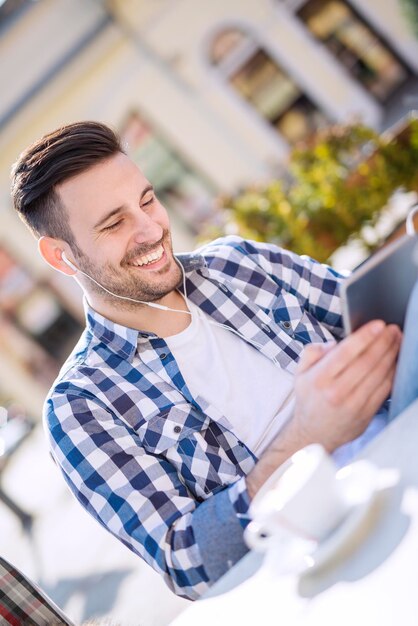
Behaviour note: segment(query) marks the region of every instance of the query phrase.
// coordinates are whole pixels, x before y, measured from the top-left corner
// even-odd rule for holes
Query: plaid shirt
[[[155,334],[123,327],[88,309],[86,330],[57,378],[46,402],[45,419],[54,455],[70,487],[83,506],[104,526],[163,575],[171,588],[179,595],[195,599],[247,551],[241,535],[246,524],[249,503],[245,478],[258,459],[235,435],[229,421],[203,395],[193,397],[166,342]],[[247,340],[256,342],[265,357],[278,360],[282,368],[293,373],[304,345],[310,342],[320,342],[342,334],[338,285],[341,277],[328,267],[270,245],[246,241],[236,237],[225,237],[205,246],[192,255],[177,255],[185,270],[187,296],[214,320],[235,329]]]
[[[72,622],[62,614],[58,607],[18,570],[4,559],[0,557],[0,624],[7,624],[11,626],[71,626]]]

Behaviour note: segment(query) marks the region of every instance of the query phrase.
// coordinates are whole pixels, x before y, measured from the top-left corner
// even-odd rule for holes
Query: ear
[[[48,264],[56,270],[69,276],[73,276],[76,272],[68,266],[62,258],[62,252],[65,250],[67,254],[71,257],[71,252],[68,252],[68,244],[61,240],[46,236],[42,236],[38,242],[38,248],[41,255]]]

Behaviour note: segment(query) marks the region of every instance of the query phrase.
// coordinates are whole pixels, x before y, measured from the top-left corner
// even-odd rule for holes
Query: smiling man
[[[78,269],[89,277],[81,276],[79,281],[89,289],[88,301],[92,308],[113,320],[115,306],[118,311],[117,322],[134,329],[137,325],[138,300],[163,301],[166,306],[187,310],[184,299],[176,289],[181,280],[181,270],[173,255],[167,212],[156,198],[152,186],[132,161],[123,152],[118,152],[110,159],[103,160],[98,167],[88,168],[77,176],[76,185],[73,177],[55,185],[54,191],[63,207],[72,207],[66,227],[70,230],[73,244],[64,246],[52,236],[40,237],[39,245],[42,256],[53,266],[68,273],[68,266],[62,260],[63,250],[69,259],[76,258]],[[143,308],[142,330],[159,330],[159,323],[167,324],[167,315],[156,313],[155,308]],[[187,325],[189,319],[175,315],[171,323],[175,326],[174,331]],[[102,289],[101,284],[116,294],[136,301],[119,300]]]
[[[85,294],[86,330],[63,367],[46,400],[44,418],[54,456],[76,498],[101,524],[160,572],[175,593],[195,599],[247,551],[243,538],[250,500],[267,478],[297,449],[317,441],[343,461],[387,423],[387,412],[376,413],[390,392],[401,338],[400,330],[376,320],[337,344],[334,338],[342,337],[339,294],[340,276],[327,267],[274,246],[228,237],[210,243],[193,254],[173,255],[168,216],[148,180],[124,152],[117,136],[108,127],[91,121],[66,126],[38,140],[21,155],[13,170],[14,206],[39,240],[39,252],[53,268],[77,279]]]

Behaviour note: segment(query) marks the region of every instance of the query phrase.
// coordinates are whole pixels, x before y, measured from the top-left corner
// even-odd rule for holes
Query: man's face
[[[150,301],[159,300],[177,287],[181,280],[181,271],[173,256],[167,212],[157,199],[151,185],[138,168],[125,154],[118,153],[95,166],[59,185],[56,189],[69,217],[69,225],[80,250],[72,250],[75,263],[79,268],[109,290],[119,295],[139,300]],[[96,292],[115,305],[126,308],[123,301],[109,296],[94,283],[83,279],[83,283],[88,292]]]

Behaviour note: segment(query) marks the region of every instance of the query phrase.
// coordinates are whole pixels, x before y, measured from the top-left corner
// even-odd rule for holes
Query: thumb
[[[322,343],[310,344],[305,347],[302,353],[301,358],[298,365],[298,374],[306,371],[327,354],[336,344],[334,341],[328,341],[330,342]]]

